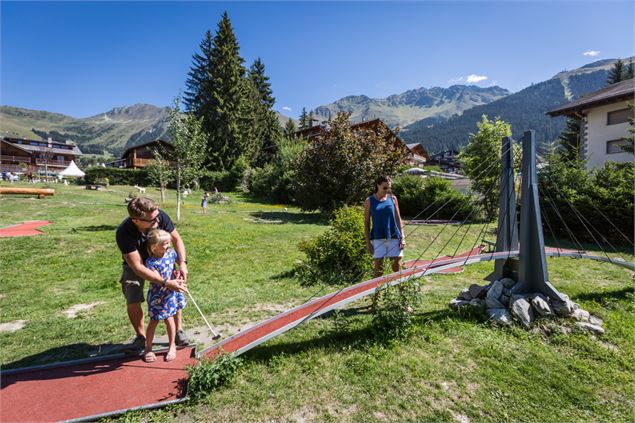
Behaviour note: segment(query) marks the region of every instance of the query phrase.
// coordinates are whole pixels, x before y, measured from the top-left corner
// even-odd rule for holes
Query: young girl
[[[201,206],[203,211],[203,215],[207,213],[207,206],[209,194],[208,192],[205,192],[202,199]]]
[[[172,278],[177,255],[174,249],[170,248],[170,233],[160,229],[153,229],[148,233],[147,244],[150,257],[146,261],[146,267],[159,273],[164,279],[163,285],[152,283],[148,291],[148,312],[150,320],[146,333],[146,345],[144,355],[144,362],[154,362],[156,357],[152,350],[154,333],[159,321],[164,319],[166,326],[169,342],[169,349],[164,361],[172,361],[176,356],[175,331],[175,313],[186,306],[186,301],[183,293],[173,291],[165,286],[166,281]]]

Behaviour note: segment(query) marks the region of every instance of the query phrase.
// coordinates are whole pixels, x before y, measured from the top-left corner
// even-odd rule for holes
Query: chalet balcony
[[[71,162],[71,160],[59,160],[36,158],[36,165],[39,166],[65,167],[69,166]]]
[[[32,161],[30,157],[18,156],[4,155],[0,155],[0,162],[5,163],[3,164],[18,163],[24,163],[28,164]]]

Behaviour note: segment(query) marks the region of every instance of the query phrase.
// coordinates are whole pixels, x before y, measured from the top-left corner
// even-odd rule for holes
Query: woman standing
[[[374,194],[365,199],[365,236],[367,249],[374,259],[374,278],[383,275],[383,262],[386,257],[390,258],[393,272],[400,271],[400,263],[405,245],[402,222],[397,199],[391,192],[392,180],[387,176],[380,176],[375,183]]]

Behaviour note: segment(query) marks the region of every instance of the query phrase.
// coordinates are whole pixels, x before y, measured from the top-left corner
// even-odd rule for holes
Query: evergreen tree
[[[312,128],[314,119],[313,111],[311,111],[308,116],[307,121],[307,126]]]
[[[284,127],[284,135],[286,138],[290,138],[294,136],[294,134],[297,130],[294,122],[290,117]]]
[[[257,149],[259,152],[252,163],[254,165],[260,167],[265,164],[271,162],[277,153],[277,145],[276,140],[281,136],[281,128],[276,114],[273,109],[275,102],[269,81],[269,77],[265,75],[265,67],[260,58],[257,58],[249,69],[249,78],[257,94],[256,103],[253,105],[255,117],[255,136],[258,145]]]
[[[613,67],[609,70],[609,74],[607,80],[607,85],[609,85],[620,82],[620,81],[624,80],[624,64],[620,58],[614,63]]]
[[[628,103],[628,107],[631,112],[631,117],[629,117],[629,130],[628,128],[629,135],[623,139],[626,143],[622,148],[623,151],[633,154],[635,154],[635,118],[633,114],[635,107],[633,103]],[[631,65],[632,68],[632,62]]]
[[[251,138],[250,122],[248,97],[250,93],[250,85],[245,77],[244,61],[239,54],[239,46],[236,38],[227,12],[225,12],[218,25],[218,29],[212,43],[209,67],[211,71],[209,86],[205,91],[209,94],[209,103],[203,104],[200,113],[203,119],[203,127],[209,138],[207,164],[218,169],[230,169],[239,157],[243,154]]]
[[[303,130],[308,128],[309,124],[308,120],[309,118],[305,108],[303,106],[302,111],[302,112],[299,119],[299,130]]]
[[[631,61],[626,68],[624,74],[624,80],[628,79],[632,79],[635,77],[635,73],[633,61]]]
[[[567,118],[566,123],[566,128],[561,133],[558,139],[559,143],[559,148],[558,148],[561,158],[566,162],[577,166],[581,166],[581,161],[580,150],[581,146],[580,139],[580,121],[573,118]]]
[[[212,35],[208,29],[203,40],[199,45],[201,52],[200,54],[196,53],[193,56],[193,62],[186,81],[186,90],[184,94],[183,101],[186,111],[194,113],[200,117],[203,105],[209,102],[209,83],[212,70],[210,66],[212,46]]]

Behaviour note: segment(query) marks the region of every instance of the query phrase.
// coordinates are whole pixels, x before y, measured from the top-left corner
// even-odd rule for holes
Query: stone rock
[[[471,284],[469,288],[469,292],[473,299],[474,298],[484,298],[487,292],[487,288],[485,286],[481,286],[477,284]]]
[[[457,297],[457,299],[462,300],[469,301],[473,298],[472,297],[469,290],[467,289],[463,289]]]
[[[581,322],[589,322],[590,318],[590,313],[587,311],[583,309],[577,308],[579,309],[575,309],[571,315],[573,318]]]
[[[468,301],[456,299],[452,299],[449,304],[450,307],[456,310],[460,309],[460,308],[468,305],[471,303]]]
[[[604,329],[600,326],[594,325],[590,323],[586,322],[577,322],[574,324],[580,328],[591,332],[596,335],[603,335],[604,333]]]
[[[489,309],[487,312],[489,317],[494,323],[502,325],[511,325],[512,321],[511,316],[506,308],[498,308],[496,309]]]
[[[541,294],[537,294],[531,301],[533,307],[539,315],[544,316],[552,316],[553,312],[548,302],[546,297]]]
[[[502,292],[503,293],[501,294],[506,296],[511,297],[512,293],[512,290],[508,288],[503,288]]]
[[[487,297],[485,300],[486,305],[488,309],[500,309],[505,308],[505,305],[500,302],[499,300],[492,298]]]
[[[481,299],[473,299],[468,303],[474,308],[482,310],[485,309],[485,301]]]
[[[575,303],[567,299],[563,302],[558,300],[552,300],[551,304],[552,308],[558,316],[562,316],[566,317],[572,314],[576,308]]]
[[[603,325],[603,321],[601,318],[591,315],[590,315],[589,319],[589,323],[593,324],[594,325],[601,326]]]
[[[524,298],[518,298],[512,302],[512,312],[520,321],[526,328],[529,328],[531,322],[533,317],[533,314],[530,302]]]
[[[487,292],[486,298],[489,298],[498,300],[502,294],[503,286],[499,279],[498,281],[494,281]]]
[[[517,282],[510,278],[503,278],[499,281],[502,283],[503,287],[509,289],[513,287],[516,283]]]
[[[504,294],[500,297],[499,301],[506,307],[509,306],[510,301],[510,297]]]

